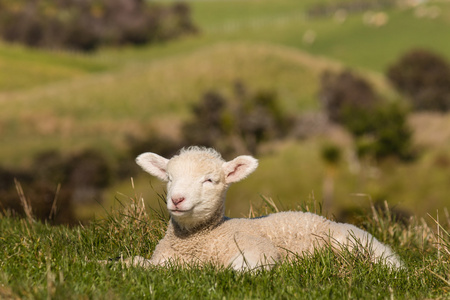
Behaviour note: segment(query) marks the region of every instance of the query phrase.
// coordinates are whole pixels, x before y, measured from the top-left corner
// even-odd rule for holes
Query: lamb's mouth
[[[180,210],[182,209],[173,209],[169,210],[171,214],[175,215],[179,215],[177,216],[182,215],[188,213],[192,211],[192,209]]]

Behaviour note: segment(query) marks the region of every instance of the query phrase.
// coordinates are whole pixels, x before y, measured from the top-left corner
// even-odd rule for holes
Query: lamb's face
[[[180,224],[190,227],[208,220],[219,210],[223,210],[224,203],[224,198],[227,186],[225,182],[225,176],[222,167],[223,161],[215,158],[196,153],[189,153],[172,158],[168,163],[167,168],[167,178],[168,182],[167,189],[167,208],[174,219]]]
[[[241,180],[254,171],[257,167],[258,161],[250,156],[239,156],[226,163],[215,150],[196,147],[190,148],[181,150],[180,155],[176,156],[169,160],[154,153],[144,153],[137,157],[136,162],[147,172],[163,180],[168,182],[167,207],[172,217],[178,224],[187,228],[191,228],[208,221],[215,217],[223,217],[224,209],[225,193],[230,184]]]

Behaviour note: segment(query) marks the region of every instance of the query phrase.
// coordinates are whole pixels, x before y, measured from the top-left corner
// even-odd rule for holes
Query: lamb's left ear
[[[250,174],[257,168],[258,164],[258,160],[250,156],[239,156],[229,162],[225,162],[222,167],[224,171],[225,175],[225,180],[227,184],[237,182],[245,178]]]

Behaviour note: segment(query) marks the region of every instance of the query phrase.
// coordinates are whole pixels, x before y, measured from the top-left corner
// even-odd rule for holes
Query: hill
[[[441,1],[432,1],[417,7],[390,7],[374,12],[384,14],[386,22],[378,27],[367,23],[368,12],[354,12],[339,16],[336,11],[330,15],[312,18],[306,13],[317,1],[272,0],[246,1],[191,1],[194,17],[202,31],[200,35],[150,47],[103,49],[89,55],[77,53],[45,51],[0,43],[0,91],[1,165],[26,166],[35,154],[45,149],[56,149],[63,152],[76,151],[89,147],[100,148],[111,161],[127,150],[127,135],[143,135],[149,131],[157,129],[171,136],[177,136],[179,124],[190,117],[190,108],[207,90],[214,89],[230,95],[232,83],[236,80],[242,80],[252,89],[273,89],[278,95],[284,110],[298,114],[319,110],[317,99],[318,79],[322,70],[351,67],[370,80],[379,93],[391,99],[399,98],[386,82],[381,72],[404,51],[417,46],[430,48],[450,58],[450,40],[445,38],[450,20],[450,3]],[[416,130],[417,143],[424,149],[424,154],[416,163],[408,165],[388,164],[378,166],[368,176],[349,171],[350,163],[345,162],[340,167],[336,193],[336,205],[347,204],[358,206],[362,203],[359,198],[351,200],[354,193],[370,195],[374,200],[390,200],[401,206],[420,213],[446,205],[446,181],[448,170],[441,162],[446,160],[450,141],[445,135],[425,144],[419,142],[431,131],[437,136],[438,129],[427,129],[430,122],[414,116],[411,122]],[[260,201],[254,192],[265,186],[261,193],[294,205],[308,198],[313,193],[320,202],[324,168],[319,153],[326,136],[304,142],[298,141],[272,145],[262,158],[258,177],[231,190],[230,196],[237,200],[229,205],[233,214],[243,214],[249,206],[233,210],[236,202]],[[108,192],[108,198],[113,199],[116,190],[127,192],[130,184],[126,183],[119,183]],[[148,190],[147,179],[137,179],[143,190]],[[352,146],[345,141],[342,146],[347,151]],[[447,116],[441,116],[441,124],[446,124]],[[428,176],[429,167],[433,169],[432,176]],[[432,10],[440,12],[433,15],[427,12]],[[292,161],[298,162],[298,166],[293,168]]]

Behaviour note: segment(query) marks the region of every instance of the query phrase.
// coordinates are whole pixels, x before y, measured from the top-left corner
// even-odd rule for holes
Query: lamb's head
[[[225,162],[219,153],[212,149],[193,147],[180,150],[179,155],[174,156],[170,160],[153,153],[144,153],[137,157],[136,162],[146,171],[162,180],[167,182],[167,207],[172,217],[177,224],[187,229],[194,228],[199,225],[223,218],[224,212],[224,204],[226,191],[230,184],[244,179],[257,168],[258,163],[256,159],[250,156],[239,156],[229,162]]]

